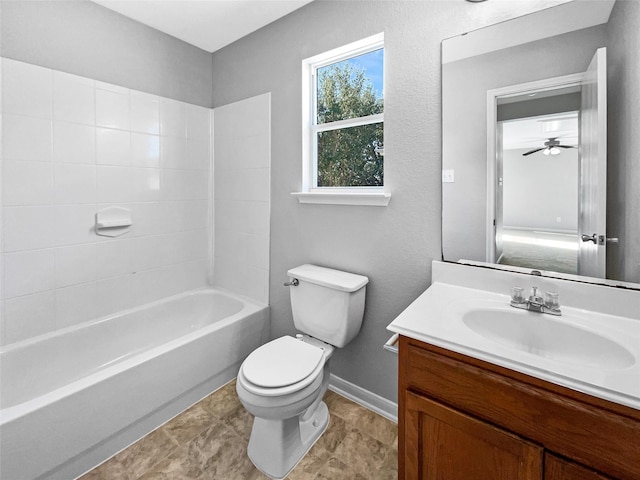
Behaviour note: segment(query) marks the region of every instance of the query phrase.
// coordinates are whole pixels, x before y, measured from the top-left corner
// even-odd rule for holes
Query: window
[[[383,122],[384,100],[384,60],[383,33],[302,61],[303,63],[303,192],[296,194],[302,203],[314,197],[325,199],[319,203],[360,203],[351,200],[365,198],[388,203],[390,195],[384,192],[384,135]],[[345,202],[340,199],[351,199]]]

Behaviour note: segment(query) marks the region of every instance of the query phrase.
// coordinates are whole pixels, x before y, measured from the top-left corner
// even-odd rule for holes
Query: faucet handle
[[[525,302],[524,293],[524,289],[519,286],[515,286],[511,288],[511,303],[514,304],[520,304]]]
[[[560,311],[559,296],[557,292],[547,291],[545,294],[545,306],[550,309],[554,311]]]

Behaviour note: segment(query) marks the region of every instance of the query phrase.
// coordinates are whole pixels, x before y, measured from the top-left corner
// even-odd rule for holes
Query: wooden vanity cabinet
[[[640,411],[578,392],[517,372],[405,337],[401,337],[399,348],[399,480],[604,480],[609,479],[640,480]]]

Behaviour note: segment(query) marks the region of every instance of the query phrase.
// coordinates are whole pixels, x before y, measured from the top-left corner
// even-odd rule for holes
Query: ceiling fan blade
[[[546,149],[546,147],[543,148],[535,149],[522,154],[523,156],[527,156],[534,153],[541,151]]]
[[[560,145],[556,145],[557,147],[562,148],[577,148],[576,146],[572,146]]]

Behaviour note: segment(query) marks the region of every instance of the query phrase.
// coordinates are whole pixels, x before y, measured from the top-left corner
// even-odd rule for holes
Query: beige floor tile
[[[269,480],[250,462],[246,450],[254,418],[240,404],[235,389],[235,382],[231,382],[94,470],[86,474],[82,480]],[[287,478],[291,480],[397,480],[397,425],[333,392],[328,391],[324,399],[330,409],[330,424],[325,432]]]
[[[137,480],[184,480],[199,479],[203,473],[200,469],[189,457],[185,448],[180,448],[166,458],[144,474]]]
[[[140,440],[114,457],[125,469],[131,479],[136,479],[149,470],[172,453],[177,447],[176,443],[170,438],[166,434],[162,429],[157,429]]]
[[[240,438],[248,440],[249,439],[253,424],[253,418],[241,404],[236,409],[229,413],[224,420],[224,423],[233,429],[237,433]]]
[[[224,418],[235,410],[241,404],[237,396],[235,385],[235,381],[232,381],[204,399],[199,403],[217,418]]]
[[[199,402],[185,411],[161,427],[178,445],[183,445],[187,443],[197,435],[212,425],[217,419],[206,409]]]
[[[367,478],[377,478],[378,472],[384,461],[387,451],[385,447],[381,442],[366,434],[356,431],[348,432],[345,438],[337,448],[333,456],[348,466],[355,473],[360,473]]]
[[[77,480],[110,480],[114,479],[127,480],[136,480],[130,478],[124,466],[113,457],[81,477]]]

